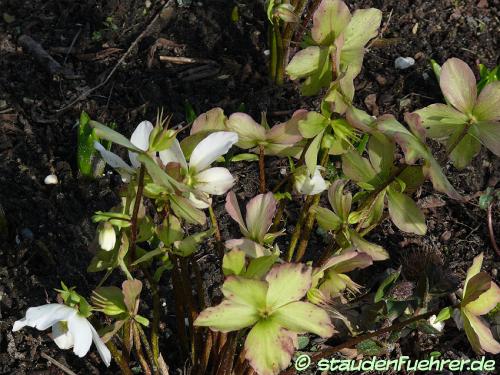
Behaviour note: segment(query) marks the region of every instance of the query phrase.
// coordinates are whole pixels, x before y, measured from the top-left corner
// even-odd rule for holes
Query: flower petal
[[[142,121],[136,128],[132,134],[130,140],[132,144],[141,150],[147,151],[149,147],[149,137],[153,129],[153,125],[148,121]],[[139,168],[141,163],[137,159],[137,153],[129,151],[129,158],[131,162],[134,167]]]
[[[87,319],[83,317],[78,314],[76,314],[68,319],[68,329],[74,337],[74,346],[73,351],[76,355],[80,357],[84,357],[88,352],[92,343],[92,337],[91,326]]]
[[[226,332],[234,331],[251,326],[257,322],[259,318],[257,310],[253,307],[246,305],[236,303],[225,299],[223,302],[216,306],[205,309],[200,313],[194,323],[195,326],[206,326],[215,331]]]
[[[198,173],[206,169],[219,157],[227,153],[234,144],[238,142],[238,135],[233,132],[216,132],[209,135],[200,142],[194,149],[190,157],[189,168],[194,168]]]
[[[473,113],[476,118],[481,121],[500,121],[500,81],[495,81],[485,86],[481,92],[479,96],[475,107]]]
[[[52,338],[56,344],[59,348],[64,350],[69,349],[74,346],[74,338],[72,334],[62,322],[56,322],[52,327]]]
[[[476,353],[483,354],[485,351],[494,354],[500,353],[500,343],[497,342],[493,336],[487,323],[481,318],[474,315],[465,308],[461,310],[463,314],[464,329],[471,345]]]
[[[308,302],[302,302],[293,302],[281,307],[272,314],[272,319],[274,320],[283,327],[297,333],[303,333],[310,332],[325,338],[332,336],[335,331],[327,312],[324,310]]]
[[[249,239],[243,238],[238,239],[232,239],[225,242],[225,247],[228,249],[239,249],[243,251],[248,256],[252,258],[259,258],[259,257],[271,255],[271,251],[263,246]]]
[[[47,304],[36,307],[32,307],[27,310],[25,318],[19,320],[14,323],[13,331],[17,331],[25,326],[33,327],[39,330],[44,330],[52,326],[62,320],[68,320],[73,315],[77,313],[76,309],[60,304]]]
[[[222,287],[222,292],[225,297],[226,298],[234,303],[245,305],[258,309],[262,309],[265,308],[266,300],[266,295],[268,288],[268,284],[264,281],[231,276],[227,278]]]
[[[210,205],[207,201],[211,201],[209,196],[202,192],[201,192],[197,195],[194,193],[190,192],[188,196],[189,201],[192,203],[195,208],[201,209],[205,209],[209,207]]]
[[[175,139],[170,148],[159,152],[159,156],[162,162],[165,166],[169,163],[179,163],[184,171],[188,169],[186,160],[181,148],[179,141]]]
[[[483,292],[478,298],[468,303],[465,307],[466,309],[475,315],[482,315],[486,314],[496,307],[500,302],[500,289],[494,282],[490,282],[490,287],[487,291]]]
[[[244,149],[248,149],[254,147],[261,141],[265,141],[266,137],[266,133],[265,128],[261,126],[256,122],[248,115],[244,113],[233,113],[229,118],[227,122],[227,127],[232,131],[236,132],[238,136],[237,146]]]
[[[217,195],[221,195],[226,193],[234,185],[235,179],[231,174],[228,169],[221,167],[214,167],[203,171],[197,174],[195,178],[196,182],[195,188],[209,194]]]
[[[307,172],[294,176],[295,184],[294,183],[295,188],[300,194],[309,195],[315,195],[321,193],[327,189],[327,183],[323,178],[319,167],[316,168],[312,177]]]
[[[260,194],[250,200],[246,206],[246,222],[248,230],[252,239],[262,244],[265,235],[272,224],[274,216],[276,212],[277,201],[274,197],[272,192],[265,194]]]
[[[313,15],[313,26],[311,30],[311,36],[315,42],[321,45],[331,45],[340,34],[345,30],[351,19],[351,14],[348,7],[343,1],[335,0],[322,0]]]
[[[478,138],[484,146],[485,146],[492,152],[496,155],[500,157],[500,121],[495,122],[479,122],[475,124],[470,128],[469,132]]]
[[[481,270],[482,265],[483,261],[483,253],[481,253],[473,259],[473,262],[471,266],[467,271],[466,278],[464,284],[463,293],[464,297],[466,294],[469,280],[480,272]]]
[[[225,123],[226,117],[223,110],[217,107],[199,115],[194,121],[191,127],[190,135],[192,135],[201,132],[216,131],[225,130]]]
[[[120,157],[116,154],[108,150],[98,142],[94,142],[94,148],[98,151],[105,162],[111,167],[117,170],[118,172],[123,171],[129,175],[134,173],[134,169],[130,166]]]
[[[232,191],[227,194],[226,199],[225,208],[227,212],[231,217],[234,220],[239,224],[241,230],[243,235],[248,236],[248,231],[246,225],[241,213],[236,195],[233,191]]]
[[[312,277],[311,273],[312,273],[311,267],[301,264],[287,263],[274,266],[269,272],[265,279],[269,283],[269,287],[267,295],[267,306],[275,310],[291,302],[297,301],[304,297],[311,285]]]
[[[443,64],[440,77],[440,86],[443,94],[450,104],[454,106],[459,111],[467,114],[472,112],[477,98],[477,93],[476,80],[474,74],[469,66],[461,60],[456,58],[449,59]]]
[[[457,128],[457,126],[465,124],[468,120],[467,116],[448,105],[440,103],[436,104],[433,104],[424,108],[415,111],[421,118],[426,131],[427,136],[433,139],[442,140],[448,138]]]
[[[281,144],[294,144],[302,140],[303,138],[299,130],[299,121],[304,119],[307,115],[309,111],[301,109],[294,112],[290,120],[284,123],[277,124],[270,129],[267,134],[267,139],[269,142]]]
[[[105,364],[105,365],[109,367],[110,366],[111,358],[111,354],[109,350],[106,346],[101,338],[93,326],[89,323],[90,328],[92,335],[92,339],[101,358]]]
[[[266,319],[258,322],[249,333],[246,339],[244,348],[245,352],[245,357],[249,362],[253,369],[260,375],[277,375],[290,364],[291,358],[297,346],[297,334],[284,329],[276,322],[272,319]]]

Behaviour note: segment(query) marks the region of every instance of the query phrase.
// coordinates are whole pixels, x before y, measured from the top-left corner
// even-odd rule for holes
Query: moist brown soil
[[[0,185],[0,207],[5,213],[7,228],[0,230],[0,374],[57,374],[61,372],[40,355],[46,353],[80,374],[118,373],[117,367],[105,369],[94,351],[83,360],[68,351],[58,351],[46,334],[29,328],[13,335],[12,323],[23,316],[28,307],[54,300],[60,280],[77,288],[81,294],[88,296],[99,280],[99,275],[85,273],[96,231],[90,217],[96,210],[106,210],[117,202],[120,179],[111,173],[95,181],[79,177],[76,161],[76,122],[82,109],[101,122],[116,122],[121,133],[128,134],[141,119],[154,119],[158,108],[172,114],[174,124],[185,123],[186,102],[199,114],[218,105],[228,113],[244,110],[256,118],[265,110],[271,123],[283,120],[299,107],[313,109],[317,102],[314,98],[300,98],[293,82],[277,88],[267,79],[266,20],[261,1],[241,0],[182,1],[192,5],[177,8],[170,20],[144,38],[107,83],[82,100],[62,111],[77,96],[100,83],[141,32],[145,30],[162,4],[154,1],[147,9],[144,1],[60,0],[0,0]],[[366,54],[364,68],[357,81],[356,104],[375,114],[391,113],[402,119],[403,113],[443,99],[428,63],[430,57],[441,63],[451,57],[460,57],[472,66],[480,62],[491,68],[499,63],[500,0],[447,0],[439,1],[411,0],[349,1],[351,9],[373,6],[384,12],[384,42],[377,42]],[[486,225],[486,213],[477,206],[477,194],[489,187],[498,187],[500,172],[498,159],[484,149],[469,168],[459,171],[446,164],[445,170],[452,183],[469,201],[463,205],[436,193],[428,183],[418,191],[419,204],[426,210],[428,233],[421,237],[403,234],[387,221],[369,238],[387,248],[392,256],[389,267],[408,267],[408,260],[436,253],[445,276],[462,278],[473,257],[485,251],[485,269],[497,277],[498,259],[494,260]],[[412,337],[402,340],[396,351],[416,357],[434,350],[442,351],[444,358],[475,357],[463,334],[450,325],[440,337]],[[162,329],[161,348],[172,371],[183,367],[175,337],[170,289],[163,286],[165,307],[162,312],[167,326]],[[64,74],[52,75],[17,43],[21,34],[32,36],[64,69]],[[252,197],[259,189],[256,164],[239,163],[231,167],[240,182],[237,192],[242,199]],[[216,290],[219,277],[209,249],[202,249],[205,280],[210,289]],[[224,213],[222,199],[217,199],[216,211],[220,218],[223,235],[237,234],[237,228]],[[269,186],[281,180],[280,170],[287,163],[270,158],[267,165]],[[198,58],[198,63],[182,65],[159,61],[158,55]],[[413,56],[417,64],[404,71],[394,69],[394,59],[399,56]],[[319,235],[313,235],[307,256],[312,259],[325,245]],[[58,175],[59,185],[44,185],[44,177],[52,173]],[[287,229],[293,229],[296,208],[291,207],[287,217]],[[357,274],[358,280],[373,281],[372,272]],[[231,21],[234,6],[238,7],[239,19]],[[402,269],[406,278],[411,279],[411,270]],[[500,233],[498,219],[494,229]],[[144,307],[147,316],[149,300]]]

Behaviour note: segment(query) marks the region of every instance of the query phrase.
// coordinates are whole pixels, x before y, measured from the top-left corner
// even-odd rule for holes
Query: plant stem
[[[146,335],[144,331],[139,323],[134,323],[134,326],[137,330],[140,338],[152,367],[153,374],[157,374],[157,366],[156,364],[157,360],[156,360],[149,344],[149,342]]]
[[[304,227],[302,232],[301,239],[298,246],[296,255],[295,260],[296,262],[300,262],[305,254],[305,252],[312,229],[314,225],[316,215],[311,210],[319,204],[320,199],[321,195],[319,193],[313,197],[307,216],[305,220]]]
[[[266,192],[266,188],[265,167],[265,150],[263,145],[259,145],[259,189],[261,194],[267,193]]]
[[[175,258],[176,257],[172,257],[173,268],[172,269],[172,284],[175,302],[174,306],[177,325],[178,334],[180,339],[181,354],[185,355],[188,351],[189,346],[186,332],[185,323],[185,317],[184,310],[185,302],[182,297],[181,290],[182,286],[180,280],[180,276],[177,262]]]
[[[321,351],[310,357],[313,364],[322,358],[329,357],[343,349],[350,348],[359,343],[365,340],[382,335],[383,334],[398,330],[403,328],[410,324],[418,321],[427,319],[433,315],[437,315],[442,309],[435,309],[437,310],[430,311],[403,321],[397,322],[390,326],[386,327],[374,332],[371,332],[354,337],[338,345]],[[295,368],[291,367],[291,368],[281,374],[282,375],[288,375],[295,374],[296,372]]]
[[[493,225],[493,208],[495,201],[494,199],[488,206],[487,214],[488,228],[490,239],[491,244],[497,255],[500,256],[500,249],[497,244],[496,241]]]
[[[151,375],[152,373],[142,351],[141,343],[138,331],[135,323],[132,323],[133,329],[134,345],[134,349],[138,360],[143,370],[146,375]]]
[[[222,242],[222,238],[216,215],[215,215],[213,208],[211,204],[208,208],[209,209],[209,213],[212,226],[215,230],[216,247],[220,257],[222,258],[224,255],[224,247]]]
[[[135,261],[136,256],[135,255],[137,235],[137,218],[142,198],[144,184],[145,168],[143,164],[141,164],[138,180],[137,191],[134,203],[133,211],[131,221],[131,236],[129,248],[129,252],[131,255],[131,262]]]
[[[106,345],[110,351],[113,358],[120,368],[123,375],[132,375],[132,372],[129,367],[127,362],[124,358],[123,356],[112,341],[113,340],[106,341]]]
[[[158,285],[154,279],[149,272],[145,272],[151,288],[151,290],[153,301],[153,319],[151,331],[151,344],[154,363],[155,366],[158,366],[159,348],[159,334],[160,312],[160,305],[159,290]]]
[[[312,196],[307,196],[303,206],[298,220],[291,238],[288,250],[287,261],[291,262],[293,258],[297,244],[299,240],[301,234],[302,226],[305,220],[307,215],[307,211],[308,211],[312,202],[313,198]]]

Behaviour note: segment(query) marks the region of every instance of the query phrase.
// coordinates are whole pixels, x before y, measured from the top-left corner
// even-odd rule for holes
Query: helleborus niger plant
[[[26,326],[44,330],[52,327],[52,338],[61,349],[72,349],[80,358],[88,353],[93,341],[105,366],[115,362],[122,373],[169,374],[169,369],[185,367],[189,373],[198,375],[243,374],[274,375],[293,372],[292,361],[297,350],[315,352],[313,358],[330,357],[338,350],[350,348],[359,356],[391,351],[396,340],[406,340],[413,331],[436,335],[455,327],[442,323],[453,315],[476,353],[499,353],[500,347],[487,323],[499,312],[500,289],[482,269],[483,255],[477,256],[467,274],[460,303],[449,306],[444,296],[457,292],[458,283],[439,283],[449,275],[426,260],[414,265],[417,280],[403,281],[405,252],[383,247],[370,233],[382,223],[398,231],[423,236],[427,231],[426,217],[413,197],[422,184],[460,203],[465,199],[452,186],[427,141],[430,137],[446,144],[445,156],[458,168],[468,165],[482,144],[496,155],[500,155],[500,87],[497,80],[482,80],[478,91],[473,69],[454,57],[436,71],[446,104],[434,104],[397,118],[390,114],[374,117],[354,105],[354,80],[362,69],[362,60],[371,39],[376,38],[382,17],[378,9],[359,9],[352,12],[341,0],[321,0],[305,14],[305,1],[267,1],[267,13],[271,26],[271,47],[284,64],[270,59],[277,77],[286,70],[291,80],[299,80],[302,95],[322,94],[311,109],[298,108],[278,122],[261,112],[259,122],[243,111],[226,115],[221,107],[189,117],[187,126],[170,126],[171,118],[158,114],[155,124],[142,120],[129,137],[116,131],[127,126],[105,126],[82,113],[78,160],[83,176],[92,177],[87,162],[97,155],[123,178],[115,205],[92,216],[97,235],[92,244],[93,256],[87,271],[103,276],[91,295],[91,304],[66,285],[59,291],[62,302],[27,309],[26,317],[14,323],[14,332]],[[284,45],[297,36],[302,44],[296,54]],[[167,330],[178,345],[173,349],[164,342]],[[308,32],[297,26],[310,18],[313,26]],[[375,261],[381,275],[372,275]],[[247,202],[244,211],[237,200]],[[120,156],[128,152],[128,162]],[[388,237],[386,243],[400,241]]]

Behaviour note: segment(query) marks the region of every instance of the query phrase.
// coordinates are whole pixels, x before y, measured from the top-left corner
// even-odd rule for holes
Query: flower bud
[[[99,232],[99,244],[102,249],[106,251],[110,251],[114,249],[116,242],[116,235],[115,231],[113,227],[110,223],[106,222],[105,222],[101,228]]]

